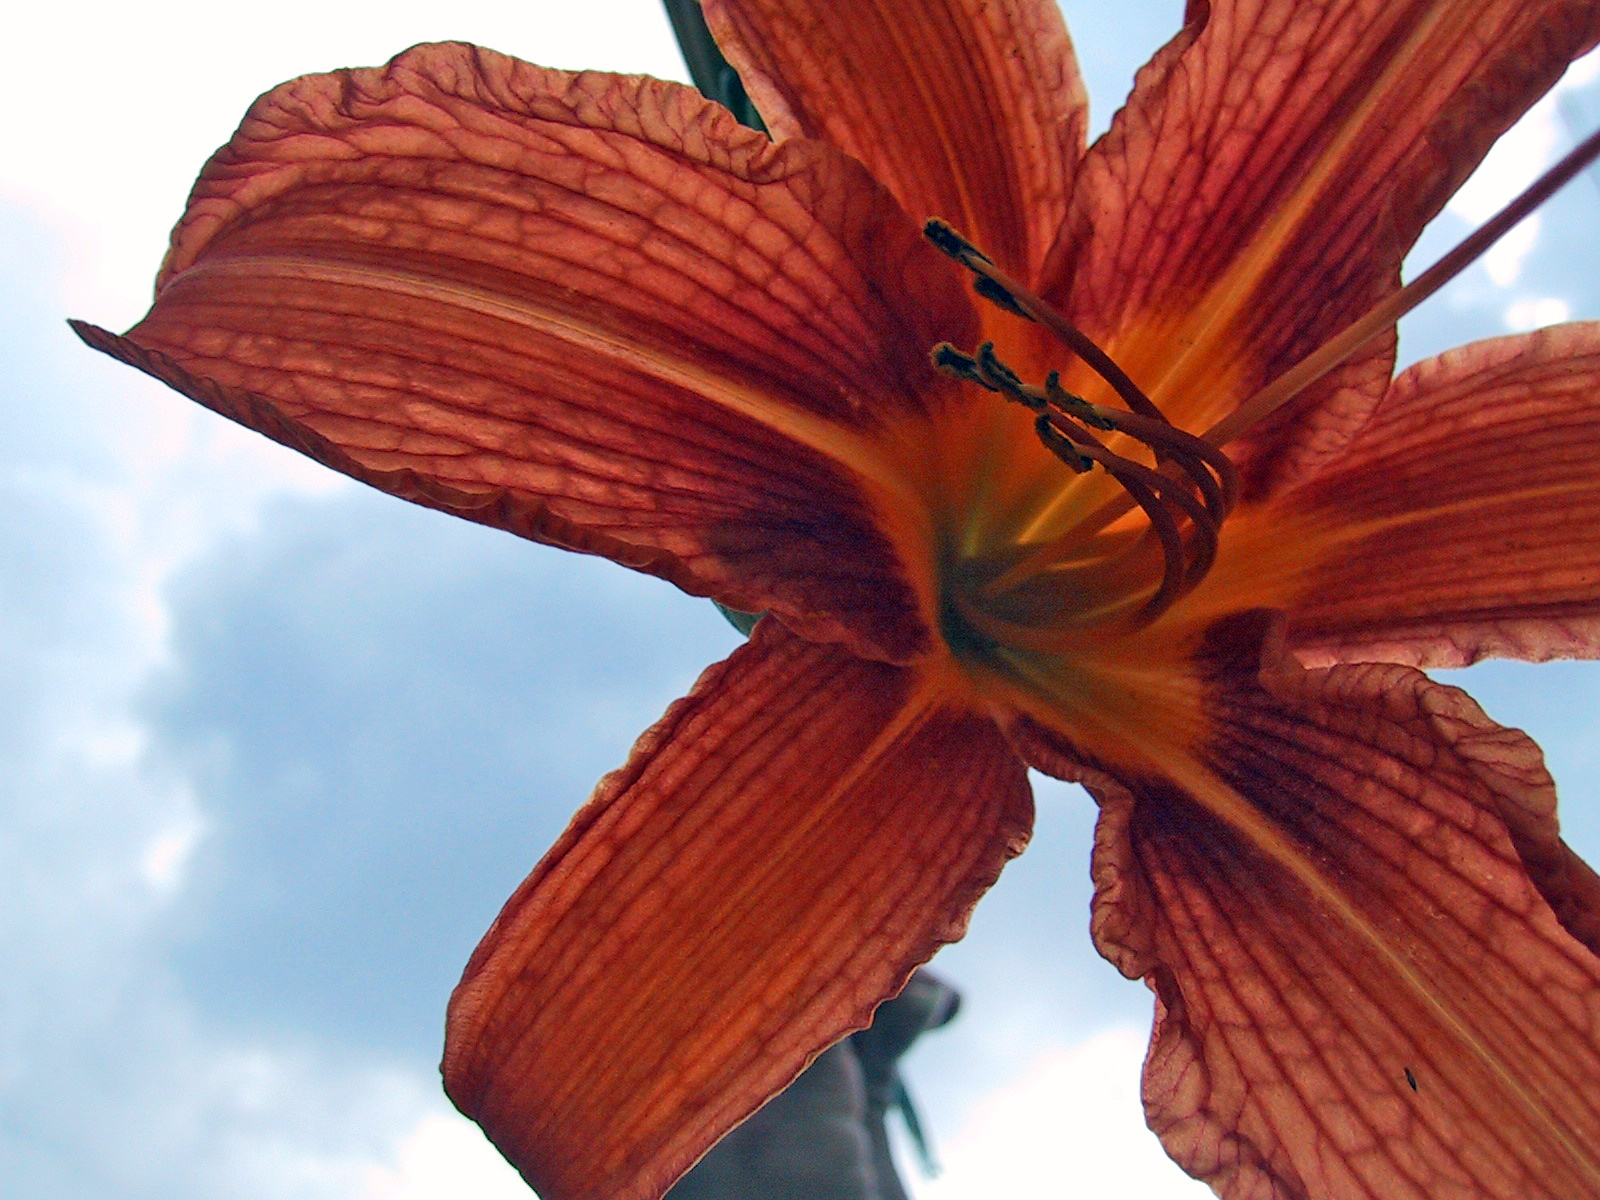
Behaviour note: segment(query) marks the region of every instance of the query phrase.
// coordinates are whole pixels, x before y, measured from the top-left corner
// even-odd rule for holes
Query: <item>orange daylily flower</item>
[[[1600,325],[1573,325],[1466,347],[1391,378],[1392,329],[1213,454],[1194,439],[1397,289],[1402,255],[1495,138],[1600,36],[1600,2],[1573,0],[1191,0],[1185,29],[1147,65],[1109,133],[1085,151],[1083,91],[1057,9],[1041,0],[885,0],[708,0],[707,17],[774,136],[748,131],[685,86],[543,69],[463,45],[420,46],[381,68],[303,77],[266,94],[199,178],[146,318],[123,338],[80,326],[85,339],[226,415],[383,490],[536,540],[607,557],[767,619],[643,737],[509,903],[471,961],[450,1006],[445,1086],[547,1200],[651,1198],[948,941],[1030,829],[1026,765],[1086,784],[1101,806],[1092,933],[1105,956],[1155,991],[1157,1024],[1143,1084],[1150,1122],[1182,1167],[1233,1198],[1595,1197],[1600,1181],[1600,880],[1562,844],[1538,748],[1414,668],[1506,653],[1535,659],[1600,651]],[[918,228],[943,217],[1023,290],[1102,347],[1159,411],[1127,417],[1129,400],[1039,325],[981,300]]]

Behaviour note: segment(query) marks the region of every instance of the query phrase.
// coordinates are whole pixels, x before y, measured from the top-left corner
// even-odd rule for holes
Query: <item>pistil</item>
[[[1590,135],[1501,210],[1409,284],[1401,288],[1256,393],[1202,436],[1217,447],[1235,438],[1285,404],[1357,352],[1360,348],[1438,291],[1600,156],[1600,131]]]

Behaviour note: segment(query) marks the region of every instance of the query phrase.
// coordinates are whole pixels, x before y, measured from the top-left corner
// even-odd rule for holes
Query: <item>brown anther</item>
[[[1043,445],[1075,473],[1082,474],[1090,470],[1094,464],[1092,459],[1078,451],[1070,439],[1056,429],[1052,422],[1052,414],[1043,411],[1037,417],[1035,423],[1036,433]]]
[[[935,368],[963,380],[986,386],[977,369],[977,360],[972,356],[961,351],[950,342],[941,342],[936,345],[930,353],[930,361]]]
[[[1005,310],[1025,319],[1032,319],[1014,295],[986,274],[979,274],[974,281],[974,290],[981,296]]]
[[[1031,408],[1036,408],[1033,398],[1026,393],[1022,379],[1017,373],[998,358],[992,342],[984,342],[978,347],[976,356],[978,368],[991,388]]]
[[[961,235],[948,223],[938,218],[930,218],[925,223],[923,231],[925,236],[934,247],[960,264],[971,269],[973,264],[978,262],[992,264],[993,260],[979,250],[976,246]]]
[[[976,275],[975,290],[1004,308],[1043,325],[1107,382],[1130,409],[1158,420],[1165,420],[1158,408],[1103,350],[1064,316],[998,267],[994,262],[944,221],[932,218],[924,225],[924,233],[933,246]],[[1004,295],[1004,302],[995,298],[995,291]]]
[[[1044,386],[1045,400],[1051,406],[1090,427],[1104,431],[1111,431],[1117,428],[1115,421],[1085,399],[1067,391],[1060,383],[1060,373],[1052,369],[1047,375]]]

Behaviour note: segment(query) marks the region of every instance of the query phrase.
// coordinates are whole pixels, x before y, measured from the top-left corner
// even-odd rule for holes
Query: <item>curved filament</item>
[[[1129,405],[1125,411],[1092,404],[1062,388],[1058,372],[1051,372],[1042,387],[1029,384],[996,356],[992,343],[982,343],[971,356],[946,343],[934,348],[934,365],[1023,405],[1036,414],[1035,431],[1046,448],[1073,471],[1081,474],[1097,462],[1122,488],[1124,495],[1092,512],[1064,535],[1038,546],[985,584],[982,590],[991,598],[1072,557],[1074,549],[1135,506],[1148,520],[1148,536],[1159,542],[1163,564],[1161,578],[1139,612],[1139,620],[1151,622],[1202,579],[1216,560],[1221,526],[1238,502],[1240,483],[1232,461],[1217,446],[1174,426],[1111,357],[1066,318],[997,267],[992,260],[941,220],[926,224],[924,232],[937,248],[974,273],[977,293],[1012,313],[1045,326]],[[1113,451],[1090,430],[1113,431],[1144,445],[1155,465],[1149,466]],[[1119,554],[1144,553],[1144,538]]]

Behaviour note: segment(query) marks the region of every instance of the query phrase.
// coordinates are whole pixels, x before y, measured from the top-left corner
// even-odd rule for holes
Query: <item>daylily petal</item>
[[[911,8],[891,0],[844,0],[798,5],[780,0],[706,0],[707,21],[775,137],[822,138],[854,155],[894,192],[913,220],[944,217],[1019,278],[1035,279],[1064,216],[1085,136],[1086,99],[1062,16],[1053,0],[923,0]]]
[[[990,722],[951,704],[928,676],[800,641],[769,618],[639,742],[628,765],[611,775],[506,908],[476,952],[452,1001],[444,1067],[447,1090],[547,1200],[639,1200],[657,1196],[722,1134],[794,1077],[820,1047],[868,1021],[872,1008],[939,945],[960,936],[972,905],[1026,840],[1032,808],[1023,769]]]
[[[1342,454],[1296,491],[1274,502],[1285,528],[1309,520],[1324,558],[1290,611],[1289,645],[1309,665],[1362,659],[1457,667],[1489,655],[1540,659],[1600,656],[1600,437],[1600,324],[1583,324],[1478,343],[1417,365],[1400,376],[1370,420]]]
[[[1095,853],[1097,943],[1125,974],[1145,977],[1157,994],[1157,1024],[1144,1079],[1149,1120],[1179,1163],[1232,1200],[1514,1200],[1600,1195],[1600,959],[1570,931],[1595,924],[1597,891],[1582,896],[1531,860],[1555,846],[1553,786],[1531,741],[1488,720],[1466,696],[1405,667],[1372,664],[1305,673],[1293,667],[1252,680],[1240,661],[1223,666],[1212,711],[1218,732],[1198,763],[1178,764],[1173,779],[1089,777],[1104,810]],[[1565,928],[1548,900],[1567,910]]]
[[[1404,252],[1499,134],[1554,82],[1569,60],[1600,39],[1600,6],[1568,0],[1296,0],[1223,0],[1190,6],[1193,22],[1146,70],[1111,131],[1089,154],[1055,268],[1057,293],[1077,319],[1178,423],[1198,433],[1395,289]],[[1381,339],[1264,425],[1252,442],[1257,488],[1295,475],[1341,444],[1380,397],[1393,358],[1393,339]]]
[[[265,95],[200,178],[164,269],[154,310],[120,344],[101,336],[94,343],[232,415],[276,436],[285,427],[342,450],[340,468],[418,500],[537,539],[608,556],[744,610],[777,610],[808,635],[902,658],[924,646],[923,607],[883,529],[901,512],[899,475],[881,453],[884,426],[947,397],[926,361],[930,345],[973,328],[972,310],[957,279],[858,164],[817,142],[775,147],[687,88],[645,79],[549,71],[464,45],[417,47],[382,68],[304,77]]]

